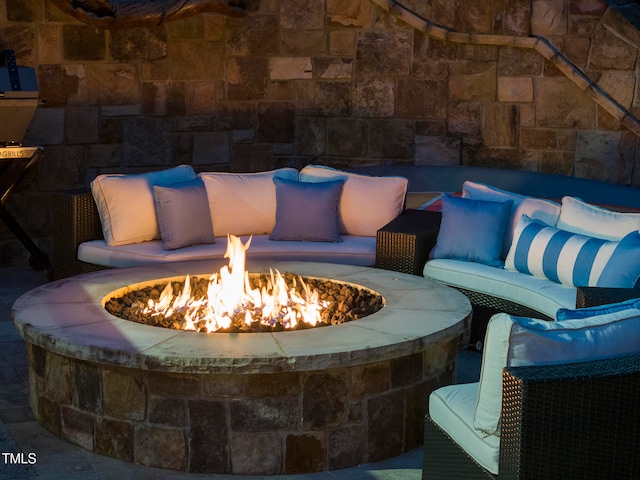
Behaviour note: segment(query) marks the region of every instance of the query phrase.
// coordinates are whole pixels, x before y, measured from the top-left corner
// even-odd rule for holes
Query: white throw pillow
[[[91,182],[91,191],[96,203],[104,235],[107,245],[113,246],[137,243],[160,238],[160,233],[156,215],[153,191],[153,185],[168,185],[190,181],[196,178],[195,172],[191,166],[182,165],[176,167],[160,171],[138,174],[125,175],[121,174],[108,174],[100,175]]]
[[[251,173],[200,173],[206,189],[214,234],[218,237],[230,234],[238,236],[256,234],[271,234],[276,221],[276,187],[273,181],[274,177],[290,180],[298,180],[299,172],[293,168],[284,168],[265,172]]]
[[[476,200],[503,202],[509,200],[513,200],[513,204],[504,237],[502,252],[502,258],[505,259],[513,240],[513,233],[517,223],[522,215],[526,215],[533,219],[540,220],[549,225],[555,226],[560,215],[560,205],[555,202],[549,200],[526,196],[519,194],[499,189],[495,187],[479,183],[468,181],[463,182],[462,194],[463,198],[470,198]]]
[[[557,224],[557,228],[580,234],[601,238],[607,240],[619,240],[632,231],[640,230],[640,213],[627,213],[615,212],[584,202],[577,198],[566,196],[562,198],[562,205],[559,219]]]
[[[339,223],[340,233],[348,235],[365,236],[376,236],[378,230],[395,218],[402,212],[408,185],[408,179],[401,177],[376,177],[346,172],[325,166],[309,165],[300,170],[300,180],[304,182],[325,182],[329,180],[345,180],[339,207]]]
[[[489,435],[499,433],[502,402],[502,370],[508,366],[556,364],[585,361],[640,352],[640,310],[631,308],[586,318],[554,322],[522,317],[516,317],[502,313],[493,316],[488,325],[484,346],[480,379],[478,401],[475,412],[474,427]]]

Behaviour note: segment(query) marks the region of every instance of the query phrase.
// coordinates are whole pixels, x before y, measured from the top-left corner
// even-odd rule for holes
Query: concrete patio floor
[[[14,328],[10,313],[12,304],[19,296],[37,286],[47,282],[45,273],[33,271],[27,267],[0,268],[0,480],[11,480],[35,478],[48,480],[101,479],[127,480],[132,479],[174,480],[212,478],[220,480],[255,479],[318,480],[421,480],[422,449],[415,449],[401,456],[380,462],[342,470],[301,475],[255,476],[189,474],[133,464],[92,453],[54,436],[36,422],[29,409],[25,344]],[[481,354],[467,350],[459,350],[457,381],[461,383],[477,381],[479,377]],[[16,456],[8,455],[22,453],[23,463],[15,463]]]

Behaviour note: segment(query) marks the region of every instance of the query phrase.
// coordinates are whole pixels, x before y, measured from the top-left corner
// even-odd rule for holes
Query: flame
[[[318,292],[312,289],[299,277],[299,289],[296,281],[290,289],[280,272],[271,269],[266,284],[260,289],[252,288],[249,275],[246,269],[246,254],[251,242],[251,236],[244,245],[240,238],[229,235],[225,257],[229,259],[229,264],[210,276],[206,294],[200,298],[193,298],[190,278],[187,274],[182,290],[175,296],[172,284],[168,283],[157,301],[149,300],[142,313],[169,317],[175,312],[182,312],[185,320],[184,330],[202,330],[210,332],[231,327],[239,316],[243,318],[239,327],[248,326],[255,322],[270,326],[274,326],[279,323],[285,328],[294,328],[301,321],[313,326],[321,321],[321,312],[329,303],[320,300]]]

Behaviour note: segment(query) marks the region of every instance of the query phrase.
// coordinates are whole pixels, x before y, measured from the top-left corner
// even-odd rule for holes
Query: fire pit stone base
[[[17,327],[27,341],[31,407],[39,422],[56,435],[96,453],[150,466],[198,473],[264,474],[293,474],[345,468],[396,456],[421,445],[423,419],[431,390],[453,381],[459,340],[471,310],[467,299],[457,292],[423,278],[361,267],[288,262],[286,269],[308,276],[312,270],[326,277],[365,286],[379,292],[386,300],[385,308],[370,317],[340,325],[294,332],[235,334],[206,334],[151,327],[112,317],[103,310],[101,302],[108,293],[131,282],[170,276],[211,267],[191,264],[97,272],[51,283],[27,293],[14,304],[13,315]]]

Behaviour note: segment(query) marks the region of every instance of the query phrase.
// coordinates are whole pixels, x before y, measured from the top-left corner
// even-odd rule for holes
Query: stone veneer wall
[[[0,49],[15,49],[19,64],[36,68],[41,96],[47,100],[34,117],[24,144],[44,146],[45,153],[36,170],[6,204],[45,251],[51,252],[53,222],[52,191],[86,187],[101,172],[136,172],[187,163],[199,170],[249,171],[322,162],[336,167],[371,164],[479,165],[558,173],[640,186],[637,141],[640,132],[637,63],[640,33],[602,0],[433,0],[402,0],[411,13],[386,0],[261,0],[244,19],[205,14],[149,28],[103,30],[79,23],[45,0],[6,0],[0,3]],[[26,264],[28,253],[0,221],[0,265]]]

